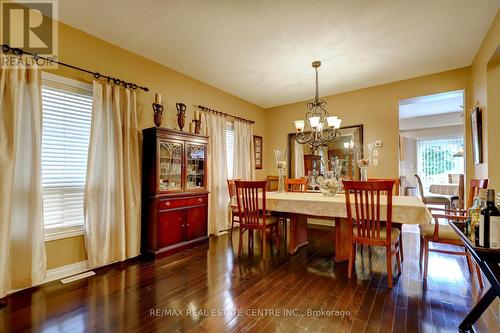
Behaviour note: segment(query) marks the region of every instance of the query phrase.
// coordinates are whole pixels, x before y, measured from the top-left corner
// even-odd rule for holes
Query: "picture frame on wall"
[[[254,153],[255,169],[262,169],[263,151],[263,138],[260,136],[253,135],[254,145]]]
[[[471,112],[470,117],[472,144],[472,151],[474,164],[479,164],[483,163],[483,155],[482,132],[482,113],[480,108],[477,107]]]

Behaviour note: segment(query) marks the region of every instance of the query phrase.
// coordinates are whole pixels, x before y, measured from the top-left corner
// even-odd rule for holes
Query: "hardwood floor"
[[[332,230],[309,229],[309,244],[290,257],[286,252],[286,245],[283,241],[279,253],[272,246],[267,253],[266,262],[262,261],[257,236],[253,256],[248,256],[246,246],[241,260],[236,257],[238,232],[234,233],[234,248],[226,235],[211,239],[209,245],[201,246],[174,256],[155,261],[138,258],[96,270],[96,276],[64,285],[57,281],[19,292],[6,298],[7,306],[0,310],[0,332],[172,332],[176,331],[211,332],[419,332],[456,332],[458,324],[475,303],[480,292],[475,279],[472,285],[464,258],[431,253],[427,290],[423,290],[418,260],[418,234],[409,232],[404,233],[405,256],[402,275],[394,279],[394,289],[388,289],[385,271],[385,254],[382,248],[358,250],[356,264],[356,278],[347,280],[347,263],[334,264],[332,259],[334,234]],[[499,326],[499,320],[493,309],[499,310],[497,300],[476,325],[477,332],[496,332]]]

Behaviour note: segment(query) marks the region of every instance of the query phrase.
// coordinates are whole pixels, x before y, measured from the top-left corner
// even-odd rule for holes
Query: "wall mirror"
[[[356,162],[361,155],[363,147],[363,125],[356,125],[354,126],[340,127],[340,138],[333,142],[327,143],[320,147],[317,155],[313,155],[311,148],[308,144],[299,144],[295,139],[295,133],[288,134],[288,148],[289,154],[288,173],[288,177],[293,178],[298,178],[309,175],[309,172],[315,171],[320,174],[324,174],[326,171],[331,170],[331,163],[327,162],[337,157],[342,165],[342,177],[356,180],[360,179],[360,172]]]

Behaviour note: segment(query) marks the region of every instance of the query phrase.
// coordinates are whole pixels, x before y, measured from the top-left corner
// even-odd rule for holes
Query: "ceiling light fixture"
[[[314,100],[307,104],[308,111],[305,114],[305,120],[298,120],[294,121],[296,132],[296,141],[301,144],[308,144],[312,147],[313,154],[317,154],[319,146],[323,145],[325,143],[336,141],[340,136],[339,130],[341,123],[341,119],[336,116],[330,116],[325,109],[327,103],[319,98],[318,68],[322,65],[320,61],[314,61],[311,66],[315,69],[316,77],[316,90]],[[306,134],[307,130],[311,133]]]

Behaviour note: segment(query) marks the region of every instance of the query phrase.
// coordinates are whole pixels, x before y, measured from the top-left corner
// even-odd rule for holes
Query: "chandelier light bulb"
[[[305,121],[303,120],[296,120],[295,122],[294,120],[296,131],[298,132],[302,132],[304,129],[305,125]]]
[[[313,117],[309,117],[309,122],[311,127],[313,128],[317,128],[319,126],[320,118],[319,116],[315,116]]]

